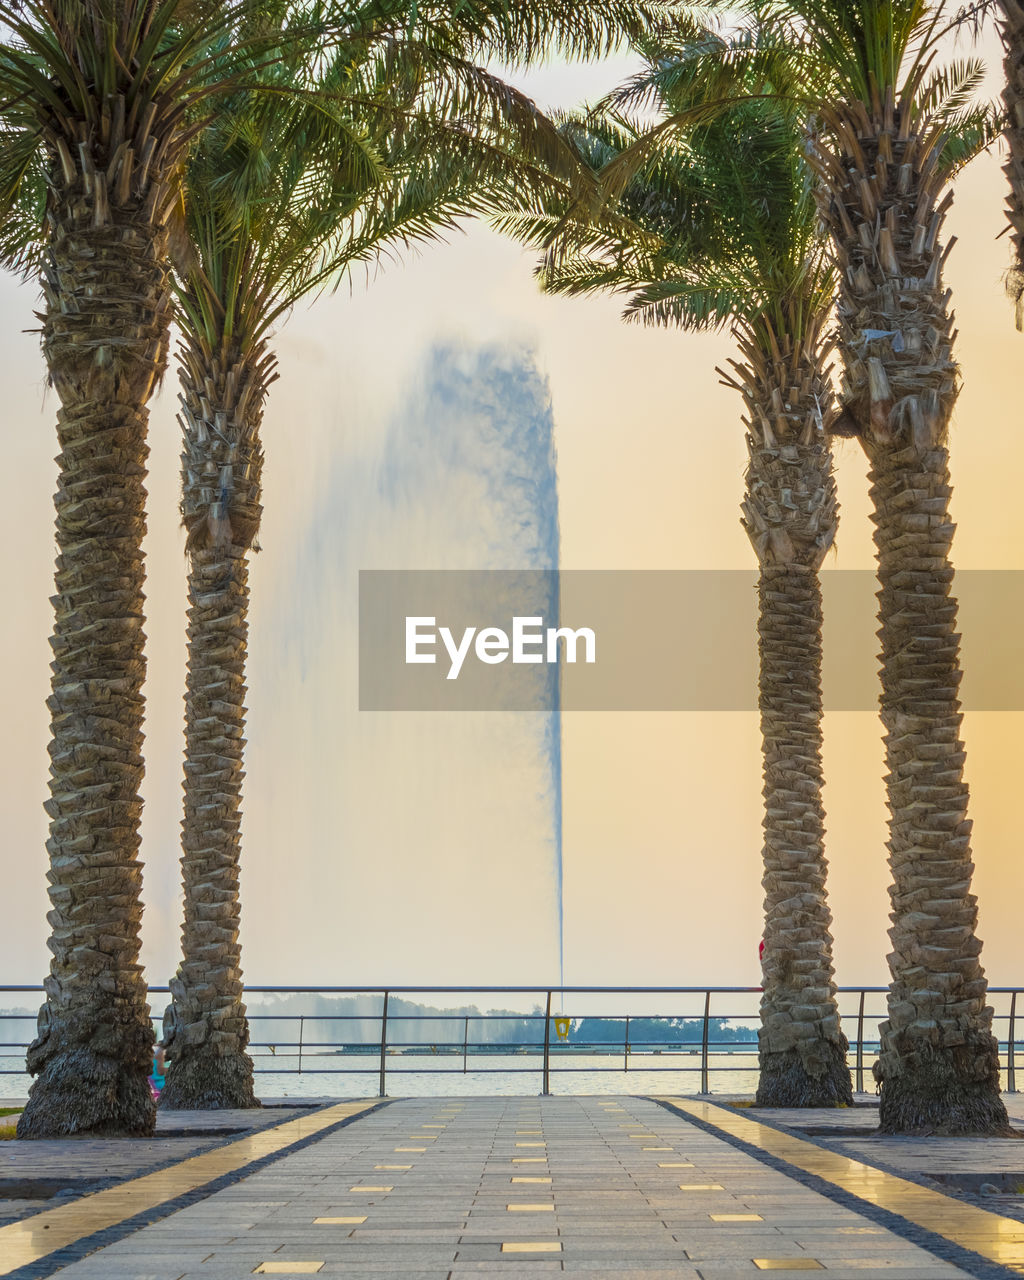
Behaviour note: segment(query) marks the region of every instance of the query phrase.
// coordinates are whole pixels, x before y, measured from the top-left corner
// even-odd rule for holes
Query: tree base
[[[158,1105],[162,1110],[206,1110],[259,1108],[263,1104],[255,1097],[252,1060],[245,1052],[229,1056],[214,1055],[201,1049],[175,1056],[166,1069],[166,1083],[160,1095]]]
[[[820,1044],[819,1055],[825,1066],[821,1075],[811,1075],[797,1051],[792,1049],[781,1052],[761,1052],[756,1106],[796,1108],[851,1106],[853,1101],[851,1078],[844,1048],[832,1040]]]
[[[30,1089],[28,1102],[17,1123],[16,1137],[20,1139],[41,1139],[74,1136],[119,1137],[143,1137],[152,1135],[155,1127],[155,1108],[145,1068],[133,1070],[123,1063],[94,1054],[83,1048],[68,1051],[56,1053],[46,1062]]]
[[[933,1063],[921,1070],[881,1079],[879,1131],[888,1134],[951,1136],[973,1135],[1018,1138],[1024,1135],[1011,1128],[1006,1110],[999,1093],[998,1081],[956,1080],[949,1070],[938,1071]]]

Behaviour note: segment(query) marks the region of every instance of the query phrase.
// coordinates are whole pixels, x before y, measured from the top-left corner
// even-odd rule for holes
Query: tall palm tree
[[[710,99],[744,90],[761,75],[761,91],[805,104],[808,160],[816,173],[821,210],[833,244],[838,282],[839,347],[843,363],[842,409],[831,430],[858,439],[868,456],[880,587],[881,711],[885,740],[891,886],[891,983],[876,1072],[882,1130],[895,1133],[1004,1133],[1009,1125],[999,1093],[999,1067],[977,927],[959,701],[960,664],[952,565],[948,433],[957,391],[953,317],[941,270],[951,245],[941,238],[956,172],[999,131],[989,111],[972,103],[984,69],[975,59],[935,69],[936,44],[948,27],[944,0],[775,0],[751,8],[753,22],[743,38],[724,43],[704,86]],[[614,185],[680,129],[693,127],[684,114],[664,121],[616,173]],[[650,93],[650,84],[636,83],[631,95]]]
[[[401,66],[363,65],[345,49],[304,86],[301,68],[278,62],[263,77],[293,97],[245,92],[228,101],[189,156],[186,176],[188,251],[181,260],[178,314],[181,336],[183,511],[189,567],[188,659],[182,867],[185,901],[181,965],[171,982],[172,1000],[163,1020],[168,1072],[160,1106],[174,1109],[256,1106],[241,978],[239,876],[249,558],[261,521],[262,418],[270,385],[276,377],[271,335],[294,304],[346,268],[403,241],[437,239],[458,217],[493,208],[519,184],[535,188],[548,177],[524,157],[522,129],[496,113],[476,137],[438,111],[430,80],[415,76],[400,90]],[[364,103],[383,105],[368,128]]]
[[[0,247],[7,262],[39,275],[43,286],[42,343],[51,382],[58,394],[59,475],[56,502],[57,561],[51,697],[49,887],[52,960],[36,1039],[28,1053],[28,1070],[37,1076],[17,1130],[23,1138],[73,1133],[148,1133],[154,1112],[148,1085],[153,1038],[139,951],[141,865],[137,859],[142,771],[143,557],[147,403],[165,368],[171,307],[168,249],[179,167],[188,138],[183,109],[197,94],[197,69],[224,19],[220,15],[175,31],[175,0],[28,0],[4,7],[5,42],[0,50]]]
[[[41,277],[44,292],[43,349],[59,399],[60,476],[56,501],[58,555],[53,654],[50,831],[51,968],[28,1067],[37,1077],[18,1127],[22,1137],[69,1133],[148,1133],[155,1120],[147,1082],[153,1039],[139,954],[141,868],[138,862],[142,744],[144,482],[148,401],[165,368],[171,307],[168,243],[181,204],[180,175],[189,140],[206,123],[198,102],[232,83],[230,39],[238,19],[261,7],[253,0],[226,7],[207,0],[21,0],[3,5],[4,37],[0,50],[0,250],[6,262]],[[554,46],[585,53],[604,52],[632,23],[656,21],[664,6],[631,0],[477,1],[456,7],[427,0],[342,0],[297,13],[289,39],[304,39],[312,57],[328,29],[362,42],[384,66],[408,48],[448,91],[439,98],[456,113],[475,99],[519,109],[503,86],[465,57],[485,50],[531,58]]]
[[[625,316],[649,324],[676,325],[688,331],[728,327],[742,354],[723,379],[742,394],[748,456],[742,520],[759,562],[760,711],[763,737],[765,940],[758,1103],[777,1106],[829,1106],[852,1102],[851,1082],[837,1008],[826,893],[821,758],[821,593],[818,571],[837,534],[837,505],[826,425],[831,405],[825,328],[834,292],[833,277],[818,230],[814,199],[793,123],[775,103],[743,103],[662,150],[631,176],[617,207],[628,223],[616,232],[567,226],[565,207],[547,216],[503,219],[500,225],[530,242],[549,243],[541,281],[550,290],[574,295],[605,289],[629,295]],[[607,115],[569,122],[566,130],[598,173],[637,146],[645,131],[621,116]],[[673,65],[669,50],[647,44],[645,51],[660,72]],[[679,84],[660,109],[679,109]]]
[[[787,92],[806,102],[809,159],[817,175],[821,208],[832,239],[838,272],[839,345],[843,363],[842,412],[831,429],[858,438],[868,457],[880,586],[881,710],[885,739],[890,830],[892,977],[876,1077],[881,1085],[881,1128],[888,1132],[1000,1133],[1008,1126],[999,1092],[998,1058],[977,931],[959,701],[960,662],[950,549],[954,527],[949,514],[948,430],[958,388],[950,294],[942,282],[944,220],[952,201],[952,177],[995,133],[989,112],[971,104],[983,70],[975,60],[934,69],[935,43],[946,28],[943,0],[796,0],[757,10],[765,26],[740,50],[736,44],[721,61],[714,91],[762,70],[766,88],[788,76]]]
[[[960,664],[952,565],[948,433],[958,388],[952,309],[941,271],[950,246],[941,236],[956,170],[987,135],[987,122],[967,105],[982,72],[975,62],[936,72],[931,66],[944,6],[921,0],[795,0],[787,32],[807,58],[822,60],[830,82],[819,111],[822,130],[814,161],[821,185],[822,209],[834,243],[840,282],[838,310],[844,374],[842,429],[858,438],[868,457],[878,563],[882,720],[885,733],[891,871],[891,985],[876,1076],[881,1086],[880,1123],[885,1132],[1003,1133],[1009,1125],[999,1093],[999,1067],[977,927],[959,700]]]

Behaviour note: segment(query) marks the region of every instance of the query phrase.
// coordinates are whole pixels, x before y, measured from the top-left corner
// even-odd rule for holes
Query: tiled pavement
[[[517,1275],[562,1272],[611,1280],[687,1278],[717,1280],[821,1270],[836,1280],[941,1280],[961,1276],[1008,1275],[958,1254],[959,1267],[882,1224],[870,1206],[836,1201],[777,1167],[770,1167],[704,1125],[641,1098],[421,1099],[393,1102],[230,1185],[55,1272],[68,1280],[231,1280],[258,1274],[454,1280],[496,1271]],[[8,1274],[38,1276],[54,1272],[45,1265]],[[714,1121],[721,1108],[701,1112]]]

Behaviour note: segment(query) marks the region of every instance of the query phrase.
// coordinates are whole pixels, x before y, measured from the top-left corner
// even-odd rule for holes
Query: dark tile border
[[[241,1181],[286,1156],[294,1154],[389,1105],[393,1099],[375,1099],[363,1110],[304,1138],[300,1138],[278,1151],[250,1162],[233,1171],[105,1229],[94,1233],[9,1273],[6,1280],[43,1280],[61,1268],[82,1260],[99,1249],[123,1239],[137,1231]],[[141,1177],[166,1169],[191,1157],[187,1156],[166,1162],[158,1167],[132,1176]],[[247,1136],[243,1134],[221,1140],[205,1150],[212,1150]],[[305,1112],[311,1114],[345,1103],[343,1098]],[[280,1125],[274,1124],[253,1131],[265,1132]],[[283,1124],[300,1117],[289,1117]],[[130,1182],[134,1178],[125,1178],[122,1183]]]
[[[708,1122],[704,1121],[660,1098],[648,1098],[686,1122],[751,1156],[759,1162],[858,1214],[931,1253],[941,1260],[959,1267],[976,1280],[1019,1280],[1020,1273],[995,1263],[941,1235],[919,1226],[891,1210],[883,1209],[814,1174],[809,1173]],[[883,1167],[881,1171],[936,1191],[935,1185],[907,1177],[898,1170]],[[807,1137],[803,1140],[851,1160],[855,1158]],[[800,1137],[794,1130],[778,1124],[766,1124],[771,1128],[790,1137]],[[753,1123],[765,1123],[759,1116]],[[741,1119],[748,1118],[737,1112]]]

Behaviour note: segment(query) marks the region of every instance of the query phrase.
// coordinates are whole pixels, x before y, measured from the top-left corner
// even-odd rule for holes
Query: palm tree
[[[139,953],[141,867],[138,858],[142,754],[144,476],[148,401],[165,368],[171,307],[169,241],[181,207],[180,176],[189,141],[206,123],[199,103],[232,83],[233,34],[239,18],[261,8],[252,0],[226,7],[199,0],[25,0],[4,7],[5,37],[0,49],[0,250],[6,262],[43,280],[43,351],[59,399],[58,557],[53,653],[50,831],[51,969],[27,1068],[37,1076],[18,1133],[33,1137],[78,1133],[147,1134],[155,1121],[147,1082],[153,1038]],[[413,48],[425,72],[448,71],[446,103],[456,112],[475,96],[523,110],[495,79],[466,61],[466,53],[486,50],[531,58],[556,45],[584,53],[605,51],[632,23],[655,21],[663,6],[625,0],[561,0],[555,4],[478,0],[470,7],[408,0],[352,0],[299,13],[288,37],[316,54],[329,27],[354,39],[386,68],[403,48]],[[258,41],[240,51],[248,62],[280,56]],[[367,106],[387,114],[386,99]]]
[[[142,772],[143,556],[147,404],[165,369],[171,301],[168,243],[179,168],[187,138],[182,109],[196,94],[196,70],[223,18],[173,31],[174,0],[27,0],[3,13],[8,35],[0,51],[0,105],[4,144],[0,161],[0,243],[6,261],[42,278],[42,343],[51,382],[60,398],[57,427],[60,450],[56,514],[57,561],[51,698],[49,886],[52,960],[36,1039],[28,1053],[28,1071],[38,1076],[18,1126],[19,1137],[76,1133],[147,1133],[154,1123],[148,1083],[153,1037],[139,952],[141,866],[137,858]]]
[[[821,185],[823,210],[834,244],[840,283],[838,310],[844,373],[842,430],[857,437],[868,457],[878,562],[882,694],[890,823],[892,979],[876,1076],[881,1086],[880,1124],[886,1132],[999,1133],[1009,1126],[999,1091],[999,1063],[978,939],[961,728],[959,639],[953,582],[948,433],[957,391],[953,317],[941,270],[950,246],[941,237],[954,173],[987,134],[987,122],[967,104],[982,72],[975,62],[936,72],[930,68],[944,5],[917,0],[796,1],[792,35],[805,55],[823,60],[831,82],[818,113],[823,128],[814,161]]]
[[[160,1106],[177,1109],[256,1106],[241,978],[239,876],[249,555],[255,545],[261,519],[262,419],[270,384],[277,378],[270,336],[290,308],[342,270],[399,242],[437,238],[459,217],[491,208],[519,182],[535,187],[546,180],[543,170],[514,158],[497,113],[481,139],[437,113],[431,89],[415,76],[402,103],[397,67],[360,67],[347,49],[305,87],[298,68],[276,63],[266,79],[295,91],[291,99],[246,92],[229,101],[189,156],[186,183],[190,252],[181,263],[178,316],[181,333],[183,511],[189,564],[188,663],[186,702],[185,816],[182,825],[184,903],[183,954],[164,1021],[164,1041],[169,1067]],[[358,97],[371,103],[386,95],[375,139],[348,105]]]
[[[729,327],[742,356],[722,378],[742,394],[748,456],[742,519],[760,566],[759,593],[760,705],[764,755],[764,878],[766,919],[758,1103],[776,1106],[828,1106],[852,1102],[851,1082],[836,1001],[826,894],[821,759],[821,594],[818,571],[837,534],[837,505],[826,425],[831,405],[825,327],[835,289],[795,128],[775,102],[739,105],[665,148],[630,178],[617,207],[628,223],[617,231],[565,226],[565,207],[541,217],[506,218],[499,224],[531,243],[549,243],[541,278],[546,289],[571,295],[606,289],[628,294],[627,319],[694,330]],[[639,144],[645,131],[622,117],[607,113],[565,126],[592,168],[600,172]],[[647,44],[644,50],[659,73],[674,66],[670,51]],[[661,109],[680,109],[678,82]]]
[[[941,270],[950,245],[941,240],[956,171],[999,132],[988,110],[971,105],[984,68],[974,59],[935,70],[936,42],[948,28],[944,0],[796,0],[751,8],[752,26],[738,39],[721,43],[704,83],[708,100],[744,91],[760,76],[760,92],[804,104],[808,159],[817,176],[820,206],[833,244],[838,280],[839,346],[843,363],[842,410],[830,430],[858,438],[869,460],[880,590],[881,694],[890,818],[892,980],[876,1076],[880,1084],[882,1130],[895,1133],[1005,1133],[1009,1122],[999,1094],[998,1052],[977,934],[959,701],[960,663],[953,579],[947,438],[957,391],[953,317]],[[611,188],[692,120],[683,112],[649,132],[639,153],[622,161]],[[631,95],[651,91],[640,81]]]
[[[976,60],[934,70],[935,42],[945,29],[943,0],[797,0],[758,11],[766,27],[720,60],[714,90],[761,72],[766,93],[785,76],[788,93],[806,102],[808,158],[817,175],[821,209],[833,243],[838,277],[839,344],[843,364],[842,411],[831,430],[858,438],[868,457],[880,586],[881,709],[885,738],[890,829],[892,977],[876,1077],[881,1087],[880,1125],[885,1132],[1001,1133],[1008,1127],[999,1092],[998,1055],[976,927],[958,687],[960,668],[952,564],[947,437],[957,390],[953,319],[941,269],[950,247],[941,240],[956,171],[994,135],[990,114],[970,103],[983,71]]]

